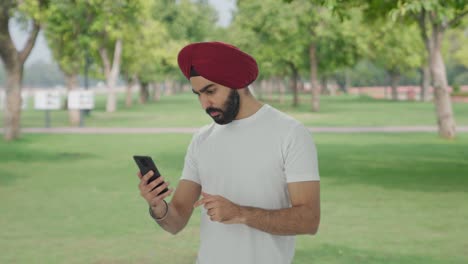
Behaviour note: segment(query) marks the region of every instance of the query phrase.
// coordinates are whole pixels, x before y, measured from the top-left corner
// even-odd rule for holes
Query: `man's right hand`
[[[140,182],[138,186],[140,191],[141,196],[145,199],[153,211],[154,215],[158,218],[162,218],[168,209],[163,201],[167,197],[171,195],[174,189],[170,189],[164,193],[159,195],[164,189],[169,187],[169,182],[164,182],[162,175],[155,180],[148,184],[148,180],[153,176],[153,171],[149,171],[148,173],[142,176],[140,172],[137,173],[137,175],[140,179]],[[155,187],[163,182],[163,184],[156,188]]]

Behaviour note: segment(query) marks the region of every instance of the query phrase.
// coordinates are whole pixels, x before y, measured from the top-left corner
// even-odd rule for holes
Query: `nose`
[[[210,107],[212,106],[212,102],[207,97],[203,95],[202,94],[199,98],[200,102],[201,105],[204,110],[205,110]]]

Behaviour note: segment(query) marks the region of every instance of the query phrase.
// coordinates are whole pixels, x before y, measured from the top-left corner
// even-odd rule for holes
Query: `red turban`
[[[178,63],[181,70],[187,79],[190,79],[190,75],[192,67],[199,75],[211,81],[233,89],[238,89],[245,88],[257,78],[258,74],[258,67],[255,59],[248,54],[243,52],[234,46],[220,42],[201,42],[190,44],[184,47],[178,54]]]

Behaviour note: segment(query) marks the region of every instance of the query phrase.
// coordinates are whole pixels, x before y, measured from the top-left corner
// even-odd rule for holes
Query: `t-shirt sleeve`
[[[197,137],[198,133],[193,136],[191,143],[190,143],[185,156],[184,166],[181,179],[185,180],[189,180],[199,184],[201,185],[200,176],[199,178],[197,161],[195,153],[196,153],[196,148],[198,136]]]
[[[289,133],[283,146],[284,170],[287,182],[314,181],[319,181],[320,179],[319,174],[317,152],[316,147],[311,134],[309,130],[301,124],[297,124]]]

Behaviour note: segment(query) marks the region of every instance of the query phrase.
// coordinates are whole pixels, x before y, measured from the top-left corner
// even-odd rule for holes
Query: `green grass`
[[[152,135],[24,135],[21,140],[11,143],[0,142],[0,263],[193,263],[198,249],[199,208],[194,214],[186,229],[176,236],[171,236],[156,226],[148,216],[146,206],[137,189],[136,167],[130,157],[135,153],[153,155],[164,176],[173,184],[177,182],[182,169],[183,159],[191,135],[156,134]],[[315,139],[318,147],[321,178],[322,217],[319,232],[316,236],[298,236],[295,263],[468,263],[468,224],[468,137],[463,133],[455,141],[444,141],[429,133],[395,134],[316,134]]]
[[[277,101],[265,101],[268,103],[291,115],[309,126],[376,126],[437,125],[433,102],[407,102],[403,101],[397,102],[382,100],[376,100],[368,97],[348,96],[338,96],[334,97],[326,96],[321,96],[321,110],[317,113],[310,112],[310,95],[301,95],[301,103],[298,108],[292,108],[291,103],[291,96],[287,95],[285,103],[281,104]],[[96,100],[96,108],[85,120],[85,126],[92,127],[198,127],[211,122],[210,118],[202,111],[197,99],[192,93],[169,96],[163,96],[160,102],[143,105],[137,105],[128,109],[124,106],[124,95],[120,93],[118,111],[114,113],[105,113],[105,97],[99,95]],[[22,112],[22,127],[43,127],[45,115],[43,111],[36,111],[30,107]],[[468,125],[468,103],[454,103],[453,107],[457,125]],[[52,127],[59,127],[68,126],[68,116],[66,111],[51,111]],[[0,120],[0,128],[2,125],[4,120]]]

